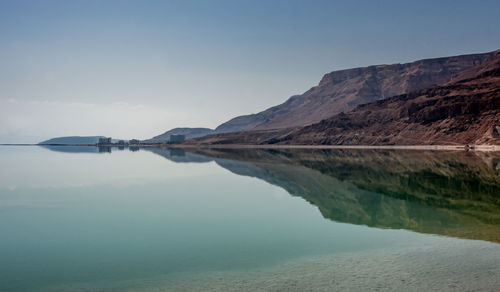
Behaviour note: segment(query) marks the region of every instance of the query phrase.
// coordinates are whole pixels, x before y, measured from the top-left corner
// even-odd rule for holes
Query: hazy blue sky
[[[282,102],[292,95],[301,93],[318,83],[324,73],[339,69],[376,64],[405,62],[423,58],[490,51],[500,48],[500,1],[235,1],[89,1],[44,1],[0,0],[0,142],[24,141],[54,136],[75,135],[106,135],[123,138],[147,138],[177,126],[195,126],[214,127],[236,115],[253,113]]]

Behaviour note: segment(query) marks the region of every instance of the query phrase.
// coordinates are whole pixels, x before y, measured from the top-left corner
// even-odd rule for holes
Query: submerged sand
[[[421,242],[419,246],[409,247],[396,250],[379,250],[306,257],[291,260],[276,266],[240,271],[220,271],[208,272],[164,278],[137,279],[111,283],[86,283],[66,285],[42,289],[50,291],[500,291],[500,245],[483,241],[461,240],[439,237],[432,237]]]

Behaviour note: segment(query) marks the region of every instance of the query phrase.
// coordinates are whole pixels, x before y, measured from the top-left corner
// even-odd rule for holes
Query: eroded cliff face
[[[405,64],[381,65],[337,71],[326,74],[318,84],[303,94],[292,97],[284,103],[259,113],[237,117],[221,125],[216,129],[216,133],[221,133],[254,130],[263,130],[303,126],[315,123],[339,113],[348,111],[359,105],[429,87],[435,85],[445,84],[450,81],[455,74],[472,67],[482,64],[491,59],[494,53],[490,53],[421,60]]]
[[[500,51],[496,51],[488,61],[454,75],[451,81],[443,85],[427,88],[361,105],[348,112],[342,113],[308,126],[282,129],[255,130],[244,132],[219,134],[188,142],[192,144],[277,144],[300,145],[430,145],[434,144],[451,145],[480,144],[500,145]],[[343,77],[333,74],[326,83],[331,84],[350,78],[349,69]]]
[[[455,77],[454,81],[447,84],[413,92],[360,106],[352,111],[340,114],[312,125],[300,129],[274,140],[276,143],[293,144],[362,144],[366,145],[389,144],[409,145],[424,144],[500,144],[497,132],[497,128],[500,123],[500,52],[497,52],[494,58],[484,64]]]

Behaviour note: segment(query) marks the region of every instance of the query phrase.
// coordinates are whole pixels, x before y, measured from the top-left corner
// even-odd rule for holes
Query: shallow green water
[[[200,153],[187,153],[177,150],[147,148],[136,151],[112,149],[82,148],[0,147],[0,291],[135,290],[253,290],[300,289],[327,290],[334,287],[368,289],[377,281],[354,281],[351,286],[343,282],[322,282],[330,276],[309,281],[322,273],[315,270],[322,264],[321,271],[356,270],[364,263],[366,276],[378,276],[385,259],[396,258],[386,262],[387,273],[414,280],[415,289],[439,270],[454,267],[471,288],[494,289],[500,268],[500,207],[499,157],[495,154],[442,154],[406,152],[345,151],[211,151]],[[411,267],[416,261],[410,259],[423,247],[427,248],[420,257],[445,249],[450,253],[448,258],[441,253],[440,266],[423,264],[404,275],[401,269],[390,270],[398,265]],[[473,266],[482,279],[464,277]],[[302,279],[291,286],[287,279]],[[387,288],[401,287],[386,281]],[[448,288],[466,287],[457,282]]]

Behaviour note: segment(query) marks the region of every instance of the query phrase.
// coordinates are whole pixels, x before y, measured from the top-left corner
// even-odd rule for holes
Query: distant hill
[[[407,93],[437,85],[441,85],[450,81],[454,75],[462,71],[484,63],[493,57],[494,52],[487,53],[428,59],[403,64],[381,65],[335,71],[325,75],[318,85],[300,95],[293,96],[283,103],[256,114],[245,115],[236,117],[222,124],[215,129],[216,133],[223,133],[254,130],[261,130],[278,129],[310,125],[339,113],[350,111],[360,104],[364,104],[394,96]]]
[[[205,136],[213,133],[215,131],[214,130],[207,128],[174,128],[160,135],[154,137],[150,139],[144,140],[141,142],[146,143],[166,143],[170,141],[170,136],[173,135],[185,135],[186,139],[195,138]]]
[[[47,144],[60,144],[68,145],[89,144],[96,144],[100,138],[104,137],[102,136],[67,136],[65,137],[59,137],[51,139],[38,143],[42,145]]]
[[[54,138],[38,143],[40,145],[54,144],[57,145],[77,145],[94,144],[98,143],[99,138],[103,138],[105,136],[66,136],[64,137],[60,137]],[[116,143],[122,139],[111,139],[112,143]],[[123,139],[124,141],[129,141],[124,139]]]

